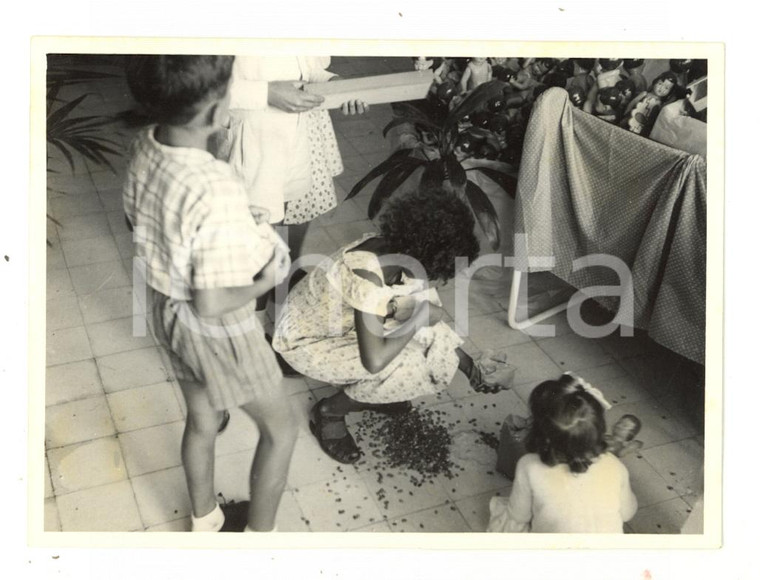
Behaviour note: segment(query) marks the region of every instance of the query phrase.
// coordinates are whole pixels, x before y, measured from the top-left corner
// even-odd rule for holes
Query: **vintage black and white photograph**
[[[45,440],[30,449],[29,462],[39,462],[41,532],[357,533],[479,534],[496,546],[509,534],[601,534],[626,540],[680,536],[715,538],[719,530],[720,464],[704,450],[720,448],[721,357],[709,335],[708,280],[722,281],[720,265],[708,261],[709,248],[723,248],[709,228],[709,207],[722,204],[722,185],[708,179],[709,152],[723,158],[712,137],[723,130],[723,110],[708,111],[708,88],[723,91],[722,48],[716,44],[650,45],[472,43],[472,54],[425,54],[368,48],[325,54],[309,44],[243,45],[237,54],[168,43],[163,52],[113,41],[88,49],[55,42],[41,46],[40,104],[45,99],[46,293],[44,384],[38,399]]]

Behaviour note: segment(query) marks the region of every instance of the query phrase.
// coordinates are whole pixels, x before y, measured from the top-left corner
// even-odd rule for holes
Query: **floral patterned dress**
[[[315,268],[290,291],[272,341],[273,346],[291,366],[306,376],[345,388],[346,394],[355,400],[368,403],[385,403],[406,401],[420,396],[434,394],[447,388],[458,368],[458,357],[455,351],[464,341],[444,322],[419,330],[394,360],[378,373],[372,375],[361,363],[354,317],[355,309],[384,316],[387,311],[388,300],[398,296],[410,296],[423,291],[434,302],[437,298],[435,291],[424,290],[421,279],[403,278],[401,284],[378,286],[356,274],[354,270],[363,269],[383,277],[377,257],[369,252],[352,249],[376,234],[369,234],[337,251]]]

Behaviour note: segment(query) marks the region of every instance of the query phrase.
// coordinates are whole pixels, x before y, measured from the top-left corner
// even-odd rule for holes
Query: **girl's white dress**
[[[245,182],[250,204],[267,211],[270,223],[283,222],[287,224],[304,223],[337,206],[337,198],[332,178],[344,170],[329,112],[325,110],[314,110],[303,113],[289,113],[268,105],[267,100],[269,81],[290,81],[307,83],[326,82],[335,75],[325,69],[330,65],[330,57],[264,56],[237,56],[234,63],[230,91],[230,126],[219,134],[216,145],[218,157],[227,161]]]
[[[546,466],[534,452],[523,456],[518,462],[510,498],[496,496],[490,500],[490,513],[489,532],[589,533],[623,533],[623,523],[631,519],[637,510],[637,500],[630,487],[628,471],[619,459],[610,453],[605,453],[598,457],[585,473],[573,474],[565,463],[552,466]]]
[[[291,366],[306,376],[342,387],[353,400],[370,403],[384,403],[404,401],[442,391],[448,386],[457,370],[459,360],[455,351],[464,341],[442,321],[432,327],[420,329],[396,358],[378,374],[372,374],[365,369],[361,362],[354,320],[354,309],[383,316],[387,311],[387,303],[395,296],[407,296],[424,290],[421,280],[406,278],[398,285],[380,287],[355,274],[354,270],[361,269],[376,273],[382,281],[383,277],[376,255],[363,251],[348,252],[375,234],[367,234],[363,238],[340,249],[316,267],[289,292],[281,317],[278,319],[272,345]]]

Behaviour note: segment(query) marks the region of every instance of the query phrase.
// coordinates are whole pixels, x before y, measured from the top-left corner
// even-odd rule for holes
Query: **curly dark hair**
[[[389,201],[384,212],[380,216],[380,231],[392,252],[409,256],[419,261],[426,271],[429,280],[438,280],[447,281],[455,276],[455,257],[467,257],[471,262],[477,257],[479,250],[479,243],[474,233],[474,218],[470,209],[463,201],[454,194],[441,188],[425,188],[393,197]]]
[[[129,55],[126,62],[126,75],[129,88],[136,101],[142,105],[155,122],[173,125],[182,125],[190,121],[207,101],[223,97],[226,93],[232,70],[234,56],[190,55]]]
[[[598,400],[588,393],[576,379],[569,375],[564,375],[557,380],[544,381],[531,392],[529,403],[532,418],[531,426],[525,439],[526,451],[537,453],[544,464],[552,466],[565,462],[573,473],[585,473],[594,459],[606,450],[607,446],[604,440],[606,429],[604,410]]]

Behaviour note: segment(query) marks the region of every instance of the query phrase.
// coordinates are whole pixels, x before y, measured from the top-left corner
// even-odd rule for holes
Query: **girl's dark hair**
[[[432,187],[401,194],[391,198],[379,219],[380,231],[392,252],[409,256],[419,261],[426,271],[429,280],[438,280],[447,281],[455,276],[455,257],[466,257],[471,261],[477,257],[479,250],[479,243],[474,233],[474,219],[470,208],[454,194],[441,188]]]
[[[659,75],[651,82],[650,86],[650,90],[653,90],[655,85],[659,82],[665,80],[671,81],[674,87],[678,86],[678,80],[676,74],[671,71],[665,71]]]
[[[529,403],[532,418],[531,425],[525,440],[526,451],[537,453],[544,464],[552,466],[565,462],[572,473],[584,473],[596,457],[603,453],[607,447],[604,438],[606,427],[603,408],[599,402],[585,390],[577,379],[569,375],[564,375],[557,380],[546,381],[535,387],[530,396]]]
[[[155,122],[173,125],[181,125],[190,121],[201,109],[204,104],[211,100],[222,98],[226,93],[231,74],[234,56],[194,55],[132,55],[127,58],[126,71],[128,85],[136,101],[142,105]]]

